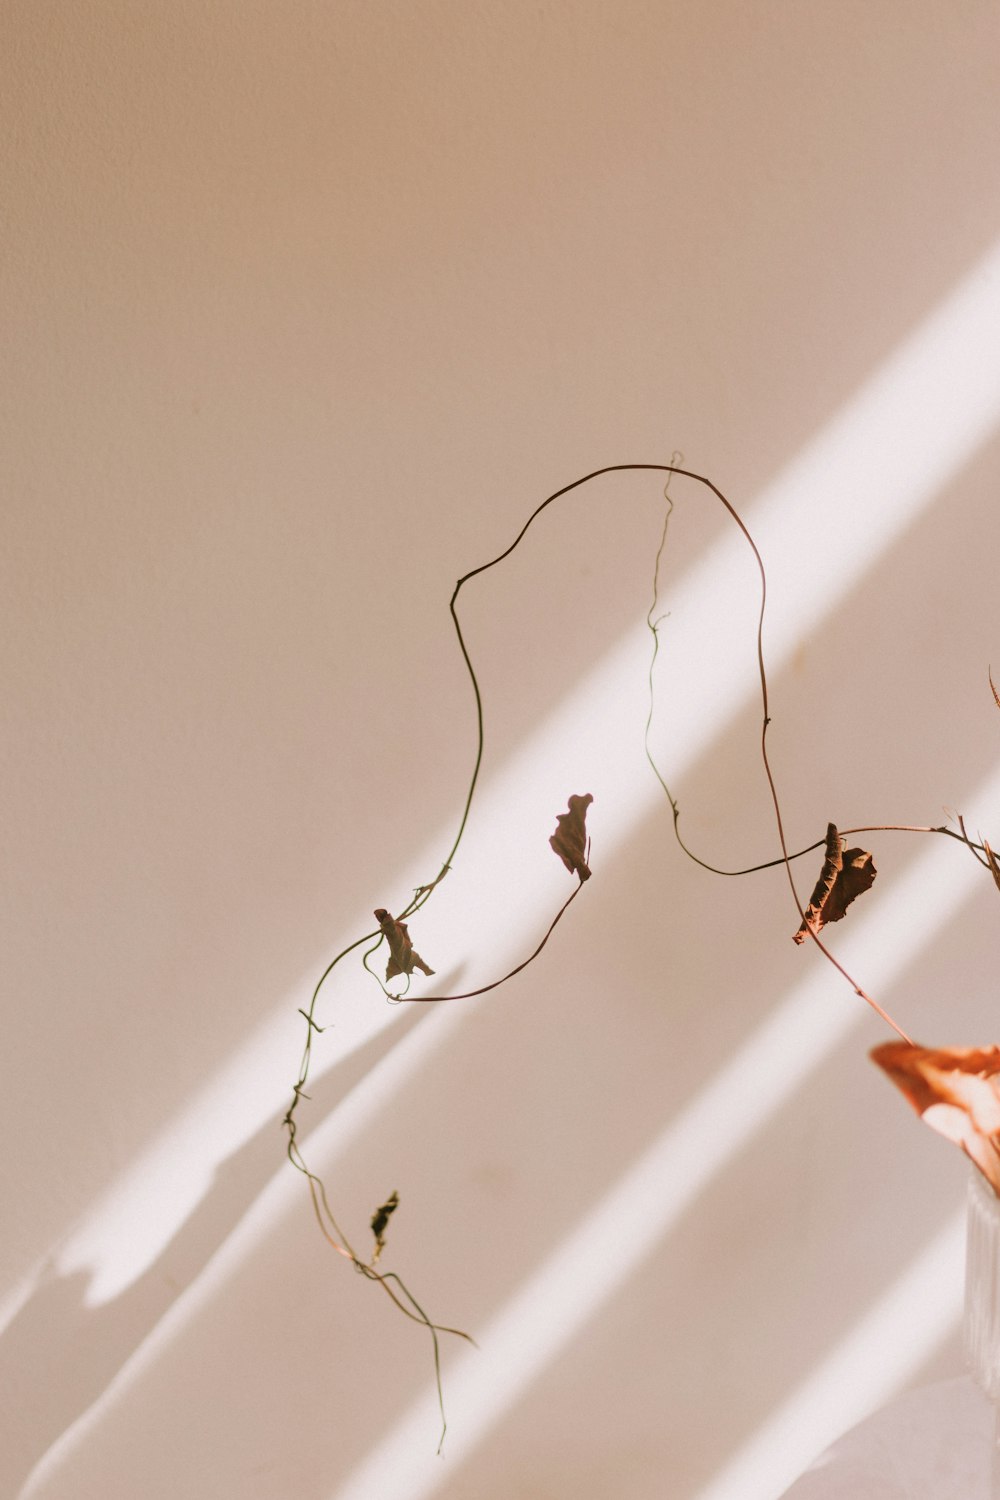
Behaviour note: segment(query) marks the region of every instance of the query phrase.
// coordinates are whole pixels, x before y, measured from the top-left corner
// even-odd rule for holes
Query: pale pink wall
[[[545,493],[600,464],[685,458],[748,504],[996,241],[997,25],[990,4],[578,3],[19,3],[5,6],[4,758],[6,865],[3,1276],[12,1321],[0,1346],[6,1494],[95,1401],[99,1412],[30,1491],[42,1497],[327,1497],[430,1379],[425,1342],[326,1254],[299,1196],[199,1303],[201,1278],[278,1169],[282,1144],[270,1100],[200,1207],[121,1296],[88,1308],[86,1274],[59,1268],[66,1235],[261,1024],[288,1014],[270,1061],[274,1089],[294,1076],[301,1036],[295,1012],[338,937],[458,809],[471,763],[471,706],[446,619],[454,577],[500,550]],[[463,1021],[336,1169],[338,1203],[362,1229],[383,1185],[405,1193],[393,1251],[434,1311],[475,1331],[802,971],[779,881],[732,894],[680,863],[661,813],[604,867],[562,956]],[[693,1496],[961,1201],[962,1166],[918,1132],[863,1059],[882,1032],[873,1022],[727,1171],[467,1459],[435,1471],[440,1496]],[[1000,656],[994,606],[1000,449],[991,437],[774,685],[775,742],[797,835],[811,838],[830,817],[936,821],[988,772],[1000,741],[983,674]],[[469,605],[491,715],[488,772],[498,770],[547,702],[646,609],[657,487],[636,478],[579,501],[508,583]],[[930,1041],[995,1041],[988,891],[887,999]],[[746,711],[683,787],[686,817],[715,854],[752,858],[768,832]],[[328,1110],[389,1037],[330,1075],[316,1108]],[[723,527],[691,499],[691,555]],[[823,523],[801,494],[801,546],[819,546]],[[774,566],[774,593],[796,574],[795,538]],[[853,455],[842,484],[857,499],[865,457]],[[913,853],[896,845],[882,857],[886,881]],[[481,901],[502,922],[505,874]],[[200,1170],[196,1144],[175,1165],[179,1183]],[[922,1373],[958,1369],[954,1341]],[[120,1373],[149,1336],[155,1351]]]

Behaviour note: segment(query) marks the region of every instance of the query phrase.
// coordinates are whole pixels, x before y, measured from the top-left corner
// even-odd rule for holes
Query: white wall
[[[324,1248],[277,1128],[303,1039],[299,1008],[331,954],[445,855],[475,749],[471,699],[446,614],[454,578],[500,551],[544,495],[598,465],[686,458],[759,522],[770,578],[773,640],[789,647],[772,676],[772,747],[794,843],[839,822],[940,822],[946,804],[988,831],[1000,728],[985,677],[1000,651],[995,613],[999,399],[988,354],[997,305],[996,17],[990,4],[545,3],[7,2],[3,25],[5,184],[4,616],[5,1006],[0,1489],[56,1500],[117,1496],[333,1500],[388,1440],[392,1495],[696,1497],[789,1400],[961,1207],[963,1165],[910,1118],[864,1057],[885,1031],[813,953],[787,942],[796,918],[780,875],[714,880],[681,859],[654,787],[619,826],[614,811],[646,780],[642,647],[616,723],[602,707],[536,771],[564,795],[592,790],[595,877],[532,972],[470,1007],[393,1013],[362,974],[332,989],[311,1121],[335,1205],[360,1241],[382,1195],[401,1191],[387,1257],[436,1317],[496,1338],[478,1357],[445,1350],[451,1433],[438,1463],[434,1416],[404,1425],[432,1385],[427,1341]],[[481,821],[417,941],[439,970],[474,985],[527,952],[566,888],[539,829],[537,916],[520,915],[533,852],[482,853],[490,808],[514,832],[520,801],[502,773],[559,698],[644,618],[660,522],[659,481],[638,475],[603,480],[551,510],[515,559],[462,596],[488,713]],[[678,610],[667,626],[657,734],[665,763],[702,727],[702,751],[678,783],[688,836],[713,862],[768,857],[775,841],[756,753],[751,566],[733,542],[710,604],[711,639]],[[992,889],[947,904],[969,856],[902,836],[877,841],[867,974],[909,1031],[940,1043],[996,1041]],[[734,1107],[727,1155],[646,1244],[647,1200],[581,1255],[563,1333],[510,1302],[795,987],[809,981],[819,1032],[793,1031],[758,1094],[789,1093],[753,1130]],[[946,1286],[924,1342],[857,1376],[863,1401],[961,1368]],[[695,486],[677,486],[670,568],[675,589],[728,527]],[[925,855],[932,900],[895,926],[893,898]],[[822,1053],[823,1015],[851,1011],[851,1026]],[[764,1456],[761,1500],[797,1457]],[[831,1433],[854,1415],[849,1392],[820,1415]],[[694,685],[670,692],[680,657],[696,663]],[[799,591],[836,583],[811,616]]]

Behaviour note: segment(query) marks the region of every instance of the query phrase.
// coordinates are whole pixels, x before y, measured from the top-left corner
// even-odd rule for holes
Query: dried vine
[[[368,1280],[377,1284],[406,1316],[427,1328],[432,1341],[436,1389],[441,1416],[440,1451],[447,1427],[442,1386],[439,1335],[447,1333],[474,1343],[469,1334],[432,1320],[396,1273],[378,1270],[387,1224],[399,1201],[395,1192],[372,1215],[373,1252],[367,1261],[356,1252],[331,1211],[323,1181],[307,1164],[299,1144],[298,1110],[307,1093],[314,1039],[325,1030],[315,1019],[319,997],[331,975],[351,953],[363,948],[362,963],[392,1004],[407,999],[426,1004],[468,999],[497,989],[537,959],[590,874],[583,819],[590,795],[570,797],[570,813],[559,816],[557,832],[549,842],[579,880],[530,955],[497,980],[464,993],[444,995],[409,995],[409,980],[414,967],[434,973],[411,948],[407,921],[422,908],[448,873],[465,832],[482,765],[484,749],[484,720],[481,690],[461,626],[457,605],[464,585],[502,563],[521,544],[535,520],[556,501],[603,475],[625,472],[654,472],[666,475],[663,493],[667,507],[654,566],[652,600],[645,621],[654,641],[649,667],[649,704],[644,740],[646,757],[670,805],[674,834],[683,854],[708,871],[725,876],[745,875],[782,865],[801,924],[797,939],[808,937],[862,999],[913,1049],[912,1041],[880,1004],[853,978],[818,934],[825,920],[836,920],[846,905],[840,890],[833,915],[827,904],[841,879],[843,862],[862,850],[841,851],[844,836],[879,831],[945,835],[963,842],[992,875],[1000,889],[1000,866],[990,845],[970,839],[960,817],[958,832],[945,826],[877,825],[839,831],[831,824],[826,836],[793,853],[788,851],[779,797],[768,754],[767,739],[771,719],[763,647],[763,628],[767,598],[767,581],[763,560],[743,519],[721,490],[709,479],[684,467],[681,455],[674,454],[670,464],[630,463],[601,467],[558,489],[533,510],[513,540],[500,554],[459,577],[448,605],[475,701],[476,745],[473,768],[453,843],[433,880],[416,888],[407,906],[395,917],[377,908],[378,927],[362,935],[335,956],[320,975],[307,1008],[300,1011],[306,1023],[306,1038],[291,1101],[283,1120],[289,1161],[307,1179],[314,1216],[328,1244]],[[658,615],[660,569],[673,507],[668,491],[672,476],[690,479],[711,492],[737,526],[753,556],[761,583],[756,633],[756,653],[761,711],[759,750],[770,797],[780,852],[775,858],[737,870],[719,869],[688,847],[680,831],[680,808],[650,750],[649,738],[654,714],[654,675],[664,615]],[[827,857],[822,876],[808,906],[803,906],[792,871],[793,861],[825,845]],[[368,962],[385,943],[391,952],[384,982]],[[570,831],[576,848],[569,856],[559,840],[575,813],[579,821]],[[403,987],[397,991],[388,988],[389,980],[402,975]],[[1000,696],[989,678],[999,708]]]

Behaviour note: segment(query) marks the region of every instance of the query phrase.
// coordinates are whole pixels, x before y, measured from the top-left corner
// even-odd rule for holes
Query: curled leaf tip
[[[382,935],[388,944],[390,955],[386,971],[386,981],[400,974],[411,975],[414,968],[418,968],[427,976],[433,975],[435,971],[428,966],[413,948],[408,931],[407,924],[392,917],[386,909],[380,908],[375,910],[374,915],[379,922]]]
[[[835,824],[829,823],[827,833],[824,863],[801,925],[793,936],[795,942],[801,944],[810,932],[817,934],[826,924],[842,919],[848,907],[855,898],[871,887],[877,873],[871,853],[858,848],[842,850],[840,837]]]
[[[926,1123],[955,1144],[973,1161],[996,1193],[1000,1194],[1000,1047],[931,1049],[895,1040],[872,1049],[869,1056],[887,1074]]]
[[[568,799],[568,812],[558,815],[556,832],[549,839],[550,845],[569,871],[578,875],[581,882],[590,878],[592,873],[586,861],[587,843],[585,820],[587,810],[593,799],[592,793],[581,795],[570,795]]]

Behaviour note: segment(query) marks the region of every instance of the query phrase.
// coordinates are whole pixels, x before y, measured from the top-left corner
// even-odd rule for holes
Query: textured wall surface
[[[996,14],[992,4],[649,0],[287,0],[7,0],[2,21],[5,204],[2,609],[4,848],[3,1242],[0,1248],[0,1492],[39,1500],[538,1499],[772,1500],[818,1445],[897,1390],[959,1371],[961,1160],[918,1125],[865,1058],[887,1032],[816,953],[788,941],[797,920],[781,871],[726,881],[685,861],[643,751],[651,578],[664,507],[656,474],[609,475],[551,506],[509,563],[467,586],[462,617],[486,700],[486,753],[466,845],[413,935],[446,984],[475,988],[530,952],[568,889],[546,840],[569,792],[592,791],[593,878],[535,966],[504,989],[463,1006],[392,1008],[356,967],[326,991],[304,1139],[354,1240],[391,1188],[402,1197],[385,1256],[435,1317],[474,1333],[482,1349],[442,1348],[450,1430],[439,1460],[430,1341],[326,1248],[278,1128],[297,1069],[311,987],[331,956],[438,871],[456,830],[475,751],[474,706],[446,609],[456,577],[501,552],[545,495],[600,465],[684,459],[741,507],[768,564],[771,748],[794,847],[839,824],[940,823],[949,807],[1000,840],[1000,723],[985,673],[1000,662],[996,604],[1000,310]],[[722,509],[695,483],[676,482],[663,585],[664,628],[653,742],[701,857],[730,868],[774,857],[777,837],[758,754],[754,563]],[[942,839],[870,835],[881,875],[836,942],[907,1030],[930,1043],[996,1042],[996,893],[961,848]]]

